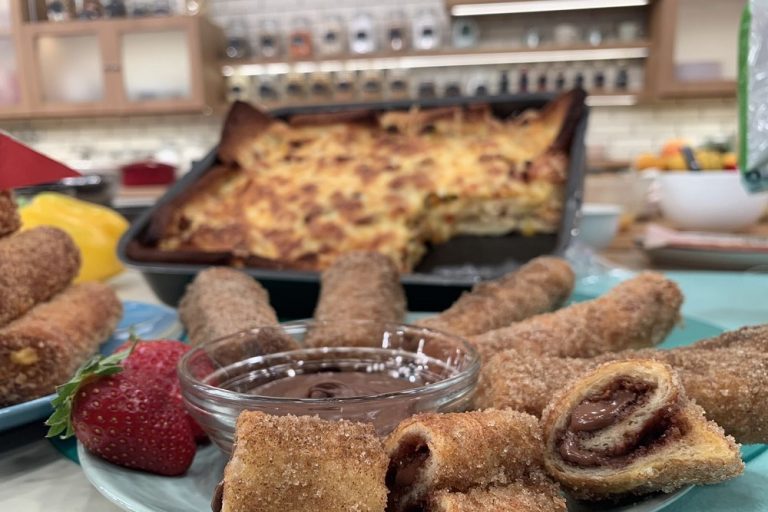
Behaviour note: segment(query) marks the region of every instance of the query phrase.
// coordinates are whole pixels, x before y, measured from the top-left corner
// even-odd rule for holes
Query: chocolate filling
[[[223,488],[224,482],[222,481],[217,484],[214,493],[211,503],[212,512],[221,512],[223,504]]]
[[[596,401],[585,401],[575,407],[572,412],[570,421],[569,430],[574,432],[587,431],[593,431],[602,429],[615,423],[621,412],[630,405],[636,402],[638,398],[638,394],[630,390],[618,389],[609,398]]]
[[[417,482],[425,464],[430,456],[430,451],[428,446],[421,438],[413,437],[402,442],[396,453],[391,459],[386,478],[386,484],[391,494],[390,505],[398,502],[401,496],[411,491],[412,486]],[[412,503],[406,508],[409,512],[423,509],[421,504]]]
[[[629,463],[632,459],[642,455],[673,437],[680,435],[680,428],[673,428],[672,414],[676,409],[672,407],[662,407],[636,428],[630,429],[613,439],[607,439],[605,444],[598,447],[585,447],[583,442],[600,435],[600,431],[622,421],[648,402],[650,394],[655,387],[648,383],[622,379],[615,382],[602,391],[586,398],[572,409],[566,429],[559,435],[558,450],[563,460],[580,467],[611,466],[618,466]]]

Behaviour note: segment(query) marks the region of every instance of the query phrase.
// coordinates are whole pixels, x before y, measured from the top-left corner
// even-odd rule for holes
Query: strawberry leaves
[[[45,437],[60,436],[63,440],[74,435],[74,429],[72,423],[72,410],[73,402],[79,388],[86,382],[94,378],[110,376],[123,371],[122,363],[134,350],[139,340],[131,335],[132,344],[129,350],[121,351],[108,356],[95,355],[80,367],[70,381],[57,388],[57,395],[51,402],[55,412],[46,420],[45,424],[50,427]]]

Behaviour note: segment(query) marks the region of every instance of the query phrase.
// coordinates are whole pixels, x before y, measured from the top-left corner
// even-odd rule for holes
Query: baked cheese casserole
[[[328,267],[340,254],[355,250],[374,251],[390,256],[402,271],[410,271],[426,251],[427,245],[440,243],[458,234],[501,235],[514,231],[526,234],[557,232],[561,217],[568,164],[569,120],[583,103],[583,95],[576,91],[565,94],[538,111],[528,111],[504,121],[493,116],[489,108],[480,106],[385,112],[353,112],[295,116],[287,121],[274,119],[248,105],[238,102],[230,113],[219,148],[220,165],[174,201],[151,227],[160,251],[192,253],[230,253],[235,262],[268,262],[282,268],[317,270]]]

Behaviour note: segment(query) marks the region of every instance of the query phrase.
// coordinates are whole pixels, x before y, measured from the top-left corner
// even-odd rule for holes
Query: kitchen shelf
[[[236,74],[248,76],[277,75],[292,73],[330,72],[448,67],[582,61],[629,59],[645,59],[650,51],[648,41],[639,41],[635,43],[594,46],[583,45],[575,46],[551,46],[532,49],[489,49],[455,50],[353,56],[335,59],[295,60],[231,60],[222,62],[222,73],[228,77]]]
[[[512,0],[444,0],[450,16],[476,16],[532,13],[594,9],[615,8],[647,6],[650,0]]]

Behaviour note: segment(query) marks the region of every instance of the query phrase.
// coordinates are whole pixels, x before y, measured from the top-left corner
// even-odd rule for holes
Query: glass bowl
[[[478,379],[480,360],[474,348],[462,338],[419,326],[361,321],[327,324],[310,321],[298,321],[279,325],[252,329],[199,346],[186,353],[179,363],[179,374],[183,399],[190,413],[217,446],[226,453],[231,452],[237,416],[244,410],[255,410],[274,415],[315,415],[328,420],[344,419],[372,423],[379,435],[386,435],[402,420],[416,413],[461,411],[467,408]],[[283,398],[256,394],[253,389],[273,380],[320,372],[357,372],[376,373],[409,381],[416,386],[405,390],[359,396],[320,398]],[[355,337],[342,336],[345,346],[308,347],[304,342],[306,335],[316,329],[325,332],[356,333]],[[292,345],[301,348],[275,353],[264,353],[271,348]]]

